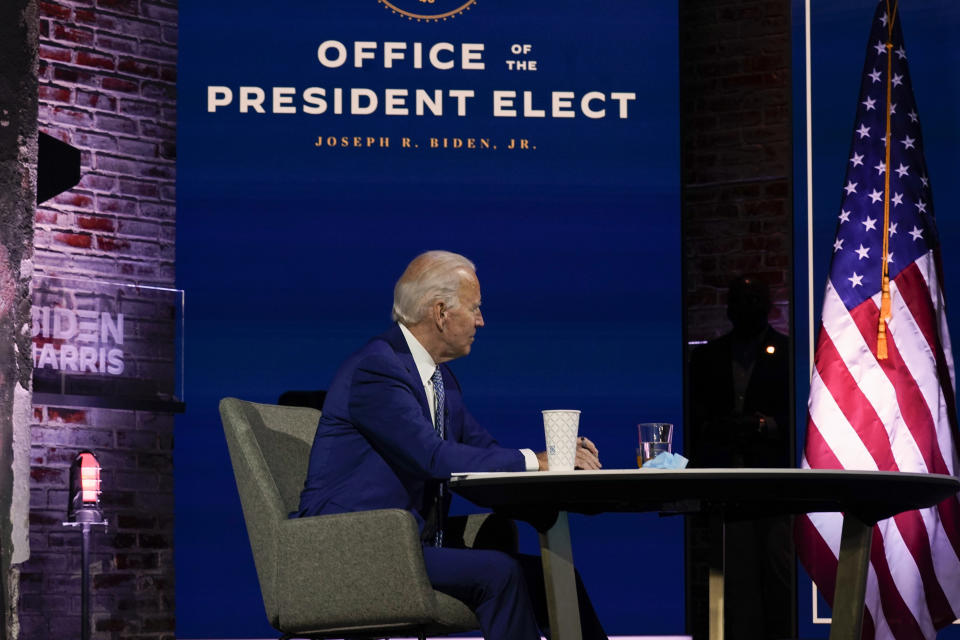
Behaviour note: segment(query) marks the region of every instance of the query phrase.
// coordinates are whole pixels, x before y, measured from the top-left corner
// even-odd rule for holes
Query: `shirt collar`
[[[416,365],[422,384],[427,385],[431,379],[437,367],[437,365],[428,352],[417,339],[403,323],[398,323]]]

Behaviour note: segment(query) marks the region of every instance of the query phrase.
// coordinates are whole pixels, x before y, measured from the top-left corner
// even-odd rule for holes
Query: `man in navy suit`
[[[349,357],[336,373],[327,394],[313,447],[298,516],[388,508],[411,510],[421,527],[426,571],[434,588],[462,600],[475,611],[486,639],[539,639],[539,627],[547,626],[540,559],[489,551],[443,547],[443,521],[450,502],[445,483],[454,472],[487,471],[531,471],[547,469],[547,454],[502,447],[465,409],[458,381],[445,362],[469,354],[477,328],[483,326],[480,289],[473,263],[462,256],[444,251],[430,251],[413,259],[395,286],[393,314],[396,325]],[[583,638],[606,638],[605,634],[579,581]],[[589,470],[601,467],[595,445],[583,437],[578,448],[576,466]]]

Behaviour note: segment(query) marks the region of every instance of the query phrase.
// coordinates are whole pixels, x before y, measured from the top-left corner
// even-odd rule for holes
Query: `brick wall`
[[[38,3],[40,18],[39,129],[80,149],[83,175],[79,185],[38,208],[35,223],[36,277],[83,280],[82,285],[64,285],[71,300],[119,299],[108,283],[174,286],[175,199],[175,102],[177,22],[177,2],[136,0],[64,0]],[[89,447],[101,461],[104,514],[110,523],[107,532],[94,530],[91,560],[93,638],[173,638],[174,616],[172,414],[34,404],[31,453],[30,560],[21,567],[20,618],[23,638],[78,637],[80,626],[80,534],[61,526],[66,513],[69,466],[77,452]],[[122,304],[138,306],[138,319],[126,329],[127,370],[149,371],[160,361],[165,372],[169,369],[174,332],[168,308],[123,299]]]
[[[175,165],[176,3],[129,0],[106,0],[98,2],[40,2],[40,129],[82,150],[82,179],[79,185],[38,210],[35,237],[40,272],[110,278],[144,284],[170,284],[174,282]]]
[[[691,340],[710,339],[730,329],[725,316],[725,288],[735,274],[754,274],[771,286],[775,307],[770,323],[787,334],[790,321],[792,238],[792,164],[790,4],[787,0],[687,0],[680,2],[680,82],[682,190],[687,337]]]
[[[792,224],[791,17],[790,0],[682,0],[679,4],[680,28],[681,194],[684,261],[685,341],[701,341],[720,336],[732,328],[726,317],[726,287],[735,275],[754,275],[770,285],[774,306],[769,322],[781,332],[790,334],[792,288]],[[708,613],[707,584],[711,548],[717,541],[705,522],[692,519],[686,525],[686,578],[687,632],[698,638],[706,637]],[[685,394],[687,406],[698,400]]]

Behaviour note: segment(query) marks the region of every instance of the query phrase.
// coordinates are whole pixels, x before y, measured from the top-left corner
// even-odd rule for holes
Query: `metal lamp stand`
[[[100,514],[95,512],[79,510],[77,514],[78,522],[63,522],[63,526],[75,528],[79,527],[82,535],[81,554],[81,640],[90,640],[90,578],[89,571],[90,541],[92,528],[100,526],[106,530],[108,522],[104,519],[100,519]],[[79,519],[86,515],[94,516],[99,519],[88,521],[83,521]]]

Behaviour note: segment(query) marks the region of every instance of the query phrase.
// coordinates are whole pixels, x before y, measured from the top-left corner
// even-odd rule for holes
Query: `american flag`
[[[806,447],[801,466],[811,468],[924,472],[958,475],[958,460],[954,373],[941,281],[940,247],[935,226],[932,194],[923,153],[923,140],[907,65],[907,56],[895,3],[881,0],[876,10],[868,44],[829,277],[826,287],[809,397]],[[874,530],[864,618],[864,638],[933,639],[937,630],[960,617],[960,500],[955,495],[932,508],[904,513],[879,523]],[[843,515],[817,512],[797,519],[797,540],[800,559],[828,600],[832,603]],[[889,298],[883,301],[884,257],[889,277]],[[880,325],[881,308],[889,308],[888,321]]]

